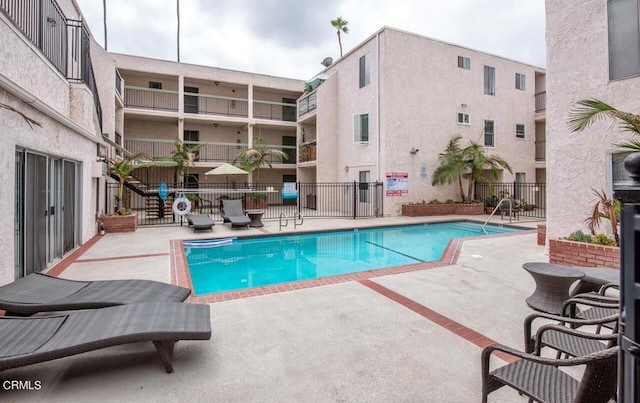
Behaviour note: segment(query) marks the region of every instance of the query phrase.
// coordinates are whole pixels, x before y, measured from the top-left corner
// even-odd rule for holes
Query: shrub
[[[610,246],[616,246],[616,242],[614,238],[610,237],[605,234],[599,233],[601,234],[592,235],[583,233],[581,230],[577,230],[568,236],[566,239],[577,242],[588,243]]]
[[[583,233],[581,230],[577,230],[569,235],[566,239],[573,241],[587,243],[593,243],[592,240],[592,236],[588,234]]]

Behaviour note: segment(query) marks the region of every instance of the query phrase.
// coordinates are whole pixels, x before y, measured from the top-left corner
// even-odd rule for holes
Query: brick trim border
[[[621,255],[619,247],[577,242],[563,239],[549,239],[549,262],[570,266],[597,267],[604,267],[614,269],[619,269],[621,264]]]

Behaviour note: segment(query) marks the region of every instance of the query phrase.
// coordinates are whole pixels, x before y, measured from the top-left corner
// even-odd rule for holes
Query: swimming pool
[[[281,235],[241,239],[229,239],[213,241],[206,247],[207,241],[191,243],[184,241],[183,246],[195,294],[200,295],[331,276],[439,260],[451,239],[486,235],[481,228],[481,224],[472,222],[447,222],[440,223],[312,233],[293,235]],[[487,234],[498,234],[522,230],[514,227],[486,225]]]

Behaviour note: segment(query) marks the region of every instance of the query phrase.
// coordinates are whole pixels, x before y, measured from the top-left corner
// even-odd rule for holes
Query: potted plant
[[[247,150],[242,152],[235,158],[234,163],[239,162],[243,169],[250,173],[255,170],[256,172],[255,182],[259,184],[259,171],[261,167],[265,165],[272,169],[272,160],[283,159],[288,159],[288,155],[281,150],[270,148],[261,137],[254,140],[252,147]]]
[[[246,210],[263,210],[267,208],[267,193],[250,193],[246,201]]]
[[[495,195],[491,195],[486,198],[484,203],[485,207],[485,213],[487,214],[491,214],[497,205],[498,203],[498,197]]]
[[[100,215],[99,220],[100,224],[106,232],[134,232],[137,228],[137,216],[132,210],[124,205],[125,187],[126,180],[134,170],[151,165],[147,162],[142,162],[143,154],[136,154],[120,159],[107,159],[108,169],[108,173],[116,177],[119,183],[117,199],[117,205],[113,215]]]

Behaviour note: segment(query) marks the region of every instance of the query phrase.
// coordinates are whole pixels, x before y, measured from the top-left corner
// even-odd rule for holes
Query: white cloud
[[[349,33],[341,35],[345,53],[385,25],[542,67],[545,63],[544,0],[517,1],[511,0],[459,0],[446,2],[433,0],[373,0],[365,2],[358,0],[325,0],[320,6],[317,2],[298,0],[220,0],[213,2],[206,0],[180,0],[181,28],[181,61],[224,68],[302,79],[309,79],[322,69],[320,63],[325,56],[340,57],[335,29],[330,24],[331,19],[341,16],[349,22]],[[176,0],[107,0],[108,44],[109,51],[170,60],[176,60],[177,23]],[[94,0],[77,0],[97,41],[103,45],[102,3]]]

